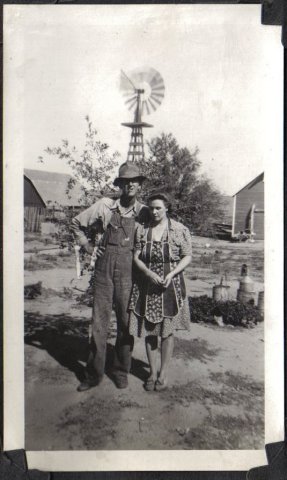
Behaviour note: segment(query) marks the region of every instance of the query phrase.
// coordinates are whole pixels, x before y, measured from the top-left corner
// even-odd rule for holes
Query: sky
[[[142,118],[155,126],[144,131],[145,140],[164,132],[173,134],[180,145],[193,149],[198,146],[202,173],[208,176],[222,193],[232,195],[264,170],[268,164],[281,156],[280,145],[273,140],[282,128],[283,82],[283,49],[280,42],[280,27],[261,25],[261,5],[94,5],[90,6],[56,5],[9,5],[4,12],[4,75],[4,85],[11,82],[17,103],[17,111],[11,111],[11,116],[17,117],[18,127],[15,133],[22,142],[22,156],[19,160],[24,167],[60,172],[70,172],[66,164],[45,154],[45,148],[59,145],[64,138],[80,149],[83,144],[86,127],[85,118],[88,114],[98,132],[99,139],[120,153],[119,163],[125,162],[131,131],[120,124],[133,119],[125,105],[119,84],[121,68],[127,73],[135,69],[151,67],[159,71],[165,82],[165,97],[160,107],[152,114]],[[43,156],[45,163],[39,163],[38,156]]]

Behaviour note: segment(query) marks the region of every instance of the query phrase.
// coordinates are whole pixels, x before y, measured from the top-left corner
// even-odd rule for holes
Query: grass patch
[[[95,394],[85,399],[85,401],[64,410],[57,427],[60,432],[63,428],[71,434],[75,433],[81,440],[83,448],[92,450],[97,449],[104,449],[108,440],[116,434],[117,425],[120,420],[120,408],[126,408],[125,404],[121,407],[121,403],[115,399],[109,399],[111,400],[97,398]]]
[[[28,258],[24,259],[24,270],[32,271],[39,270],[45,270],[53,268],[56,268],[58,264],[58,259],[56,256],[48,255],[32,255]]]
[[[200,428],[195,428],[189,431],[184,437],[184,441],[188,448],[209,450],[231,450],[236,449],[240,450],[257,449],[262,449],[264,446],[264,425],[262,415],[256,415],[251,416],[249,415],[234,417],[227,415],[217,415],[213,417],[209,417]]]
[[[24,259],[24,270],[31,271],[43,270],[47,270],[57,268],[75,268],[75,260],[73,254],[69,252],[61,252],[57,255],[49,254],[33,254],[28,257]]]
[[[258,449],[264,447],[264,388],[263,383],[257,382],[250,377],[237,374],[228,371],[223,374],[219,373],[211,373],[210,378],[214,385],[208,388],[204,387],[198,382],[190,382],[184,385],[175,385],[161,394],[164,399],[169,402],[170,408],[178,404],[186,407],[198,402],[210,412],[202,425],[197,428],[187,428],[183,440],[187,448],[198,449]],[[210,414],[214,405],[222,407],[222,414]],[[231,406],[238,410],[238,416],[229,415],[228,410]]]

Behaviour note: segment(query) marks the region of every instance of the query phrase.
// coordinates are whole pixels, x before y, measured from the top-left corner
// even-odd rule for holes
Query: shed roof
[[[233,195],[233,197],[239,193],[243,190],[245,189],[249,189],[256,185],[258,183],[264,180],[264,172],[262,172],[262,173],[253,179],[253,180],[243,187]]]
[[[77,180],[74,186],[70,191],[68,196],[66,192],[68,181],[73,177],[68,174],[45,171],[30,169],[24,169],[24,173],[28,179],[30,179],[46,204],[57,204],[63,206],[81,206],[80,199],[83,194],[81,185]]]

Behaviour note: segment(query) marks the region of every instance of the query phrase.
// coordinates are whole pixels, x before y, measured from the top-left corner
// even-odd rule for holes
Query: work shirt
[[[140,202],[136,200],[133,206],[126,209],[121,204],[119,199],[115,200],[104,197],[93,204],[93,205],[82,212],[73,219],[71,227],[78,245],[85,246],[89,241],[87,235],[87,230],[92,227],[101,234],[106,231],[112,217],[113,213],[119,213],[122,217],[131,218],[135,218],[135,221],[142,224],[148,220],[148,208]]]

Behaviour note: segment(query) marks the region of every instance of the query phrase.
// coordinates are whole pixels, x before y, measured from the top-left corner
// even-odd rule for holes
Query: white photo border
[[[23,292],[24,282],[23,267],[24,263],[23,244],[23,146],[24,140],[21,126],[25,120],[20,114],[25,95],[24,86],[16,73],[17,62],[21,59],[21,35],[17,32],[18,17],[35,9],[43,9],[64,8],[68,10],[76,9],[87,10],[101,6],[73,5],[66,6],[44,5],[4,5],[4,134],[4,156],[3,167],[4,173],[3,192],[4,220],[3,224],[4,240],[4,263],[3,267],[4,285],[4,450],[25,449],[24,400],[24,331],[23,319],[24,305]],[[284,223],[283,194],[283,46],[281,79],[274,82],[281,87],[266,102],[274,117],[274,122],[278,128],[271,133],[272,139],[267,141],[267,146],[270,150],[270,162],[265,165],[265,275],[265,392],[265,444],[280,441],[284,438],[284,387],[283,280],[284,273],[283,250],[283,227]],[[248,470],[256,466],[266,464],[265,451],[201,451],[136,451],[133,456],[130,451],[65,451],[27,452],[28,467],[51,471],[182,471]],[[217,8],[250,9],[250,14],[254,15],[255,10],[260,23],[261,5],[224,5]],[[262,26],[264,30],[277,28],[278,42],[280,42],[280,27]],[[178,8],[195,9],[198,5],[177,5]],[[200,8],[210,10],[216,5],[201,5]],[[119,7],[139,8],[136,5]],[[159,4],[153,7],[162,8]]]

